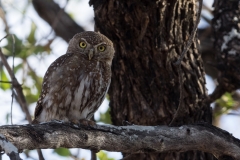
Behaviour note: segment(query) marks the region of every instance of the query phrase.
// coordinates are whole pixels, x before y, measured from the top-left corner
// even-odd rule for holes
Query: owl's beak
[[[89,60],[91,60],[94,54],[92,53],[94,52],[93,49],[90,49],[88,54]]]

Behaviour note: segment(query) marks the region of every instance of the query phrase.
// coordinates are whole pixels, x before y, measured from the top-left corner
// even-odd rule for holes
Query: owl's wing
[[[37,103],[34,114],[34,118],[32,122],[32,124],[38,124],[39,123],[37,119],[38,115],[40,115],[41,112],[43,108],[41,104],[40,102],[39,104],[39,102],[41,98],[42,97],[40,97]]]
[[[60,79],[56,73],[55,74],[56,69],[63,67],[63,64],[67,63],[69,58],[70,57],[74,54],[72,53],[66,53],[55,60],[49,67],[46,73],[45,73],[42,85],[42,90],[36,106],[34,114],[34,119],[32,123],[34,124],[39,123],[38,118],[42,112],[44,107],[43,105],[44,97],[45,99],[47,95],[49,96],[48,94],[50,90],[50,87],[52,87],[52,85],[60,83],[59,79]]]

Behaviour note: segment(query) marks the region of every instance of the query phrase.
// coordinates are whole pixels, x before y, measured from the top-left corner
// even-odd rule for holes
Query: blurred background
[[[14,34],[14,41],[11,35],[4,39],[0,42],[0,46],[7,59],[9,64],[14,68],[14,72],[17,79],[22,86],[24,94],[26,98],[30,114],[33,115],[34,109],[40,93],[42,80],[45,73],[50,64],[61,55],[66,53],[67,47],[67,42],[55,35],[51,26],[47,23],[38,15],[33,6],[31,0],[0,0],[0,39],[4,38],[7,34]],[[204,0],[204,5],[198,34],[201,44],[201,51],[205,67],[208,92],[209,94],[214,90],[216,83],[217,71],[207,61],[214,61],[214,51],[211,37],[211,33],[212,6],[213,0]],[[240,131],[236,124],[240,123],[239,108],[239,99],[240,97],[238,92],[226,93],[212,105],[213,109],[213,124],[233,134],[236,138],[240,138]],[[10,80],[10,76],[0,60],[0,125],[10,125],[12,120],[12,124],[28,124],[25,114],[15,99],[12,100],[12,90]],[[73,20],[85,30],[94,31],[94,15],[93,8],[88,5],[89,0],[62,0],[60,1],[55,1]],[[60,160],[89,160],[91,156],[90,151],[82,149],[68,149],[61,148],[57,149],[46,149],[42,150],[44,157],[49,160],[59,159]],[[108,106],[109,102],[107,97],[101,106],[94,116],[98,124],[111,124]],[[108,160],[121,159],[121,153],[113,152],[101,151],[97,154],[98,160]],[[20,154],[22,159],[32,160],[38,159],[37,150],[27,150]],[[10,158],[3,153],[2,160]],[[13,56],[13,44],[14,46],[14,52],[15,56]],[[12,102],[12,115],[11,114],[11,106]]]

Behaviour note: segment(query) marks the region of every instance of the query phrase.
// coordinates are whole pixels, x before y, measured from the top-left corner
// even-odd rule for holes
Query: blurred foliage
[[[6,122],[8,123],[11,117],[11,115],[12,114],[8,113],[6,115]]]
[[[223,96],[222,94],[222,97],[217,100],[216,101],[216,105],[221,107],[219,108],[221,109],[219,109],[216,111],[214,116],[220,116],[220,115],[228,113],[229,111],[234,109],[235,107],[236,102],[234,100],[231,93],[226,92]]]
[[[110,108],[108,108],[108,110],[104,113],[100,113],[100,120],[99,118],[98,122],[102,122],[108,124],[112,124],[111,119],[110,112]]]
[[[100,113],[100,119],[96,121],[98,122],[102,122],[106,124],[112,124],[110,112],[110,107],[108,107],[107,111],[104,113]],[[110,98],[108,94],[107,93],[105,98],[109,101],[110,101]]]
[[[15,58],[17,58],[22,61],[20,63],[14,67],[14,73],[17,74],[18,72],[22,72],[22,77],[23,75],[22,81],[18,79],[19,82],[22,83],[23,92],[26,98],[28,104],[36,102],[41,91],[41,85],[43,78],[37,75],[36,73],[31,67],[28,62],[28,58],[33,55],[41,55],[44,53],[50,54],[51,50],[50,45],[52,42],[52,40],[48,41],[48,43],[44,44],[45,45],[39,44],[36,45],[37,42],[36,37],[36,33],[37,27],[36,25],[33,21],[31,24],[31,29],[27,37],[23,40],[18,37],[14,34],[14,42],[11,35],[7,36],[7,45],[3,47],[2,51],[6,56],[8,59],[13,57],[13,48],[15,53]],[[10,82],[11,81],[9,78],[8,74],[5,70],[1,69],[0,80],[2,81],[6,81]],[[6,90],[11,88],[11,84],[9,83],[2,83],[1,82],[0,87],[2,90]],[[31,85],[26,85],[26,80],[31,81],[32,81]]]
[[[114,158],[109,158],[106,152],[102,151],[101,151],[97,153],[97,158],[98,156],[99,160],[114,160]]]
[[[23,88],[23,92],[27,101],[28,104],[33,103],[37,101],[40,93],[39,94],[40,91],[37,93],[36,94],[32,93],[32,88],[24,85]]]
[[[31,27],[30,33],[29,34],[24,41],[21,39],[19,39],[15,34],[15,43],[13,43],[12,38],[13,37],[9,36],[7,38],[8,44],[3,48],[5,48],[4,53],[5,54],[9,56],[11,55],[12,57],[12,52],[13,46],[14,44],[15,54],[16,52],[15,56],[25,60],[30,56],[35,54],[35,55],[44,53],[48,53],[49,54],[51,50],[50,45],[52,41],[48,41],[50,42],[44,45],[36,44],[36,31],[37,27],[34,22],[32,22]]]
[[[7,76],[4,70],[3,69],[2,67],[0,70],[1,75],[0,73],[0,80],[5,82],[0,82],[0,88],[4,90],[4,91],[11,88],[11,83],[6,83],[11,81]]]
[[[58,148],[54,150],[54,152],[61,156],[67,157],[71,155],[71,151],[70,153],[69,149],[65,148]]]
[[[109,102],[110,100],[109,94],[106,94],[106,98]]]

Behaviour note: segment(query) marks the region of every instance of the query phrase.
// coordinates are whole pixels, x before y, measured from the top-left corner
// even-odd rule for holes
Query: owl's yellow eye
[[[79,45],[81,48],[84,48],[88,45],[84,42],[80,42]]]
[[[105,51],[106,47],[102,45],[100,45],[99,47],[98,45],[98,50],[101,52]]]

